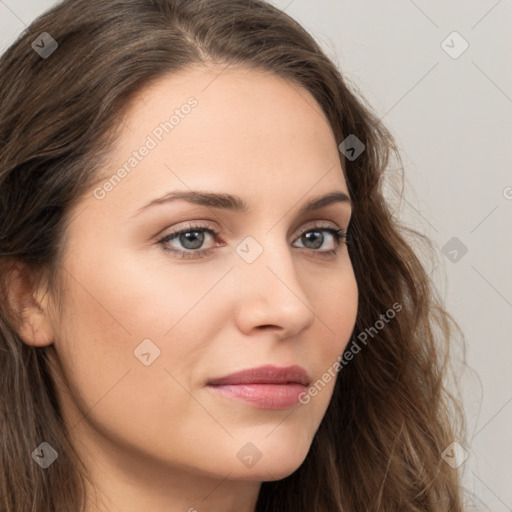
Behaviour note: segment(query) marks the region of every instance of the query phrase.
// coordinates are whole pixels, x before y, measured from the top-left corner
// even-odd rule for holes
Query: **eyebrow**
[[[203,191],[174,191],[154,200],[137,210],[134,216],[151,207],[179,200],[184,200],[192,204],[243,213],[248,213],[250,209],[247,202],[238,196],[226,193],[218,193]],[[347,204],[352,207],[352,201],[346,193],[342,191],[334,191],[324,195],[314,197],[302,206],[299,211],[300,215],[322,208],[334,203],[342,203]]]

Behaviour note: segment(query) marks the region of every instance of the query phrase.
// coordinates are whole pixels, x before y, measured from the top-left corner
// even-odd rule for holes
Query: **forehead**
[[[206,189],[250,195],[259,191],[279,191],[281,195],[292,194],[296,199],[310,190],[316,195],[334,187],[346,189],[337,142],[325,115],[311,94],[305,89],[272,73],[261,70],[237,67],[198,66],[159,78],[141,91],[132,101],[123,121],[119,138],[113,149],[110,162],[103,177],[107,178],[123,165],[128,172],[116,188],[127,194],[132,190],[141,206],[159,192],[165,193],[171,190]],[[132,169],[125,164],[144,146],[150,147],[143,158],[138,157]]]

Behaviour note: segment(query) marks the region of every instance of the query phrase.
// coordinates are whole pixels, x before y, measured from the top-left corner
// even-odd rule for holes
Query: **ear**
[[[25,343],[32,346],[40,347],[52,344],[54,340],[54,331],[49,316],[48,300],[47,296],[34,286],[34,281],[30,272],[24,267],[19,264],[15,264],[7,273],[8,297],[8,304],[12,313],[15,330]]]

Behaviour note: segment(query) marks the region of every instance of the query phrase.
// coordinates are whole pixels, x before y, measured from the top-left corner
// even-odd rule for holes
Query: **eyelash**
[[[214,248],[196,250],[192,249],[186,250],[171,249],[165,246],[166,243],[182,234],[188,233],[193,231],[208,232],[216,238],[220,233],[210,226],[200,225],[191,225],[169,234],[157,241],[165,251],[175,254],[179,258],[185,258],[190,259],[206,257]],[[314,225],[304,229],[299,233],[298,238],[307,233],[315,231],[327,231],[333,236],[336,246],[335,250],[321,251],[310,249],[314,252],[327,257],[337,254],[344,240],[346,244],[350,243],[349,236],[343,229],[337,229],[330,226]]]

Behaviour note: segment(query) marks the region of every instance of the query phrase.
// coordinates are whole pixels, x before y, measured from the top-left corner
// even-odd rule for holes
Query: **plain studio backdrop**
[[[394,134],[402,155],[405,171],[405,196],[400,203],[396,198],[397,171],[390,170],[387,181],[390,199],[399,218],[406,224],[424,233],[434,241],[438,260],[427,270],[465,334],[469,369],[460,376],[464,391],[469,443],[461,453],[466,459],[461,466],[465,487],[479,497],[492,512],[512,511],[512,428],[512,336],[512,154],[510,150],[512,126],[512,2],[508,0],[454,1],[396,0],[385,2],[374,0],[272,0],[273,4],[284,10],[310,31],[352,84],[364,95]],[[54,4],[53,0],[0,0],[0,51],[4,50],[31,21]]]

